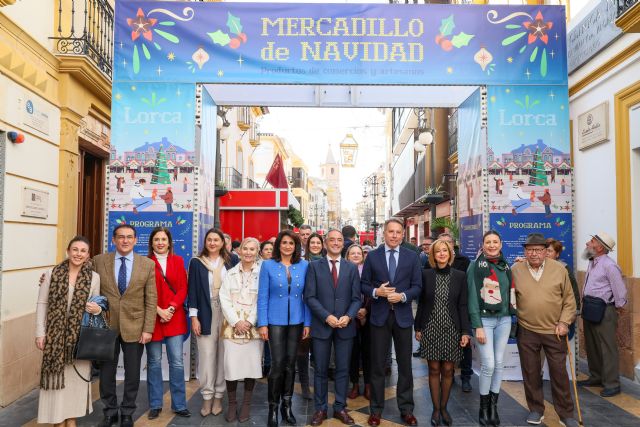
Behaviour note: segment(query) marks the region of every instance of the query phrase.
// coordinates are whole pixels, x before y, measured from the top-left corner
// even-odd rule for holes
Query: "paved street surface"
[[[622,394],[605,400],[598,395],[600,388],[578,388],[584,423],[588,427],[618,426],[623,427],[640,426],[640,386],[623,379]],[[138,408],[134,416],[136,426],[228,426],[222,415],[203,418],[199,415],[201,401],[197,381],[187,383],[188,406],[193,415],[189,418],[174,417],[170,410],[170,394],[166,386],[164,398],[164,409],[159,418],[152,421],[147,419],[148,408],[146,383],[142,381],[138,397]],[[499,411],[503,426],[524,426],[527,412],[523,386],[520,382],[503,382],[499,403]],[[477,392],[478,380],[477,375],[473,379],[474,392],[463,394],[456,379],[448,408],[456,426],[477,426],[479,399]],[[0,411],[0,426],[36,426],[38,392],[35,390],[28,395]],[[415,413],[420,426],[429,426],[431,407],[427,378],[427,366],[422,360],[413,358],[415,399],[416,404]],[[266,378],[257,384],[253,399],[252,416],[249,422],[237,425],[265,425],[268,406],[266,399]],[[387,402],[381,427],[393,427],[402,425],[395,402],[395,386],[388,386],[386,392]],[[355,400],[349,400],[348,404],[352,416],[358,425],[367,427],[368,401],[361,396]],[[297,393],[294,399],[294,412],[300,425],[308,424],[314,409],[312,401],[305,401]],[[93,383],[94,413],[78,420],[78,426],[96,426],[102,418],[102,405],[99,401],[97,382]],[[555,427],[560,425],[552,404],[549,383],[545,382],[546,409],[544,425]],[[331,427],[342,426],[337,420],[331,419],[322,424]],[[395,368],[389,383],[395,384]],[[117,389],[121,397],[122,383]],[[238,392],[241,399],[242,384]],[[296,393],[301,390],[296,383]],[[330,403],[334,397],[330,395]]]

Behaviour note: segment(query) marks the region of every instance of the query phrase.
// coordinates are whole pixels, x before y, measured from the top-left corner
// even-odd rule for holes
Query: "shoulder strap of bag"
[[[177,294],[176,290],[174,289],[168,280],[166,276],[162,270],[160,268],[162,276],[165,282],[173,293],[175,294],[173,295]]]
[[[77,375],[84,381],[88,383],[92,382],[91,381],[91,374],[89,379],[84,378],[79,372],[76,367],[74,362],[73,367]]]

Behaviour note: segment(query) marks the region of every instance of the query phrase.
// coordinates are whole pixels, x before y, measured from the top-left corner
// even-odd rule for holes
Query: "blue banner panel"
[[[525,213],[514,215],[508,214],[492,213],[490,216],[490,228],[497,231],[502,236],[503,248],[502,250],[509,263],[513,263],[516,257],[525,255],[522,244],[526,241],[527,234],[534,232],[542,233],[547,238],[553,238],[563,243],[564,249],[561,255],[561,260],[565,262],[573,269],[572,221],[572,215],[569,213],[555,213],[550,216],[544,214],[534,213]]]
[[[482,220],[482,214],[465,217],[459,218],[460,240],[461,244],[460,249],[461,254],[473,260],[476,258],[482,246],[483,227]]]
[[[116,1],[114,81],[155,81],[235,83],[379,84],[567,84],[565,6],[511,6],[339,4],[208,3],[195,3],[148,1]]]
[[[162,226],[169,229],[173,238],[174,253],[184,258],[185,268],[193,255],[192,250],[193,216],[192,212],[181,212],[171,217],[159,212],[145,212],[143,216],[126,211],[111,211],[109,214],[108,234],[109,238],[108,249],[109,253],[115,251],[115,246],[111,238],[113,230],[118,224],[128,224],[135,227],[137,235],[137,242],[134,249],[136,253],[146,256],[148,253],[148,246],[150,234],[155,227]]]

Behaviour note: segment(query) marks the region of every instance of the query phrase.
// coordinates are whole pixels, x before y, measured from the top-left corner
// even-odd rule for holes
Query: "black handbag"
[[[79,360],[102,361],[113,361],[115,353],[115,344],[117,337],[117,331],[110,329],[107,323],[103,311],[102,316],[105,322],[106,327],[95,326],[93,320],[95,316],[91,316],[89,326],[81,326],[80,332],[76,346],[75,359]]]
[[[589,323],[600,324],[604,317],[607,304],[603,299],[596,297],[586,295],[583,297],[582,310],[582,319],[591,322]]]

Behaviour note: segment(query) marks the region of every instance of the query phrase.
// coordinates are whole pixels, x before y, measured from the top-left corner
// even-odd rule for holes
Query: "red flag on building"
[[[266,177],[266,181],[271,184],[275,188],[288,188],[287,179],[285,173],[284,168],[280,154],[277,154],[271,167]]]

